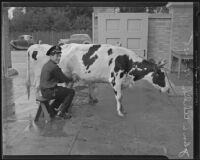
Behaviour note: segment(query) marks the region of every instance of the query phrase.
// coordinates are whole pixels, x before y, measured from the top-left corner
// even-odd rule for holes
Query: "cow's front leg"
[[[95,83],[90,83],[88,84],[89,90],[89,102],[90,104],[94,104],[98,102],[98,98],[97,100],[95,93],[95,87],[96,89]]]

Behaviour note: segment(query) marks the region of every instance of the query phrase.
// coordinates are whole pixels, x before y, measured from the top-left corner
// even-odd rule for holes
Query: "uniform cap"
[[[59,46],[55,46],[51,47],[47,52],[46,54],[47,56],[63,53],[61,51],[61,47]]]

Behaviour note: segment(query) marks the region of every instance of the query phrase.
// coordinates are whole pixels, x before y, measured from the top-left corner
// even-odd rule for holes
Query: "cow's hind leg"
[[[90,104],[94,104],[98,102],[98,98],[97,100],[95,93],[95,87],[96,89],[95,83],[90,83],[88,84],[89,90],[89,102]]]
[[[117,104],[117,111],[119,116],[123,117],[126,113],[122,105],[122,92],[121,88],[122,84],[122,78],[121,78],[118,76],[114,75],[113,71],[111,74],[112,74],[111,78],[110,79],[111,86],[112,86],[114,91]]]

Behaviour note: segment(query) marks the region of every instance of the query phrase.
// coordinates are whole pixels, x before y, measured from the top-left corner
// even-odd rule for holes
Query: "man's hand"
[[[80,78],[77,74],[73,74],[72,77],[73,81],[76,82],[80,80]]]

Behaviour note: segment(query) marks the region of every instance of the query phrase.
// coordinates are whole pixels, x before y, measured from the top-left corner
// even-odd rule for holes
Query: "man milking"
[[[60,83],[64,83],[74,82],[79,80],[79,77],[75,74],[70,78],[64,75],[64,74],[57,64],[60,62],[61,54],[61,47],[59,46],[53,46],[47,51],[46,55],[50,57],[49,61],[44,65],[41,72],[40,83],[41,93],[44,98],[51,100],[51,99],[55,99],[51,105],[50,107],[51,109],[50,115],[52,117],[56,115],[57,118],[66,119],[71,118],[71,114],[69,112],[69,108],[71,104],[75,94],[75,92],[73,89],[59,86],[56,84]]]

